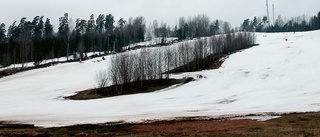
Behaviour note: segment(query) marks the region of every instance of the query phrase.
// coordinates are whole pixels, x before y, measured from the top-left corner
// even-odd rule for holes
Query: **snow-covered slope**
[[[160,44],[162,40],[162,38],[153,38],[153,39],[148,41],[136,43],[135,44],[131,44],[122,48],[124,50],[125,50],[137,47],[148,47],[153,45]],[[179,39],[175,37],[171,37],[169,38],[165,38],[165,41],[163,42],[167,43],[171,43],[176,40],[177,40]]]
[[[232,55],[223,64],[221,69],[173,75],[171,77],[179,77],[201,75],[206,77],[182,86],[150,93],[124,96],[84,101],[63,100],[61,96],[71,95],[76,91],[93,88],[95,84],[93,79],[95,72],[107,67],[110,60],[107,56],[105,61],[89,60],[81,63],[74,63],[60,64],[52,67],[28,71],[0,79],[0,121],[19,121],[47,127],[54,126],[62,126],[75,124],[98,123],[117,121],[137,122],[142,120],[165,119],[190,116],[208,116],[213,117],[271,112],[291,112],[320,111],[320,44],[320,30],[311,32],[291,33],[257,34],[257,41],[260,45]]]

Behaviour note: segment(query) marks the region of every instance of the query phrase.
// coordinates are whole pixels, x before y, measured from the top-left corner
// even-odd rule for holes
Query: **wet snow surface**
[[[77,91],[93,88],[95,84],[93,77],[97,71],[107,68],[110,57],[103,61],[99,58],[79,63],[72,63],[60,64],[52,67],[28,71],[0,79],[0,121],[18,121],[44,127],[63,126],[77,124],[112,122],[116,121],[135,122],[158,119],[169,119],[177,117],[205,116],[214,117],[253,114],[317,111],[320,109],[320,30],[311,32],[262,34],[257,32],[257,41],[260,45],[232,55],[224,62],[221,69],[179,74],[171,77],[179,77],[203,75],[205,77],[184,85],[151,93],[115,97],[83,101],[64,100],[61,96],[73,95]]]

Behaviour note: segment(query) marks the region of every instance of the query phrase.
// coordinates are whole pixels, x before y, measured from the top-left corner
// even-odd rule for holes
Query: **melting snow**
[[[211,70],[173,75],[171,77],[177,77],[202,75],[206,77],[182,86],[178,86],[157,92],[83,101],[63,100],[62,96],[71,95],[78,91],[93,88],[95,84],[93,78],[96,72],[107,67],[110,61],[110,57],[106,56],[106,60],[95,61],[99,59],[85,61],[81,64],[77,62],[62,64],[47,68],[33,70],[17,74],[0,79],[0,121],[19,121],[46,127],[71,125],[76,124],[99,123],[119,121],[132,122],[140,122],[145,120],[164,119],[169,119],[177,117],[187,117],[200,116],[217,117],[231,115],[242,115],[274,112],[273,113],[320,111],[320,62],[319,58],[320,52],[320,31],[310,31],[312,32],[288,33],[257,33],[257,41],[260,45],[232,55],[223,63],[223,68],[216,70]]]

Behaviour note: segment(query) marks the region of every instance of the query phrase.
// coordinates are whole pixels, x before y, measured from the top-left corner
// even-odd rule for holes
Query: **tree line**
[[[230,24],[229,22],[225,22],[221,20],[210,20],[210,18],[205,14],[200,14],[193,17],[180,17],[178,20],[178,24],[173,27],[171,27],[165,23],[161,22],[160,26],[157,20],[155,20],[149,25],[148,30],[148,31],[146,35],[147,40],[152,38],[152,36],[164,38],[171,37],[176,37],[180,39],[181,40],[189,38],[201,37],[210,36],[223,33],[230,33],[232,29]]]
[[[243,31],[247,31],[254,32],[252,31],[261,32],[290,32],[307,31],[316,30],[320,29],[320,10],[317,14],[318,15],[311,16],[309,19],[306,15],[295,17],[293,17],[289,19],[283,19],[281,15],[279,15],[273,23],[265,16],[263,18],[255,17],[251,20],[249,19],[245,19],[240,28]]]
[[[74,24],[71,18],[69,18],[68,13],[59,18],[59,25],[58,32],[54,32],[54,29],[49,18],[45,20],[43,16],[37,16],[32,19],[34,20],[28,20],[24,16],[19,23],[15,22],[9,26],[8,31],[6,31],[6,27],[3,22],[0,26],[0,63],[3,67],[12,64],[22,63],[22,68],[24,63],[29,62],[35,62],[36,66],[43,60],[67,56],[67,61],[72,54],[76,58],[87,58],[87,52],[115,52],[121,50],[121,47],[133,43],[144,41],[144,37],[146,29],[145,24],[145,20],[142,16],[134,18],[131,18],[127,21],[122,18],[115,24],[114,16],[110,14],[106,15],[100,14],[96,19],[92,13],[89,20],[77,18]]]
[[[55,32],[50,19],[46,19],[42,16],[37,16],[30,20],[24,17],[19,22],[15,22],[10,25],[7,31],[4,23],[0,24],[0,66],[7,66],[19,63],[23,64],[27,62],[35,62],[35,66],[39,64],[44,60],[61,57],[67,57],[67,61],[72,54],[73,59],[80,58],[87,58],[87,52],[102,52],[109,53],[122,51],[122,47],[131,44],[159,37],[163,39],[159,43],[165,43],[167,37],[176,37],[180,40],[203,37],[226,33],[242,31],[271,32],[300,31],[320,29],[320,11],[317,16],[312,16],[308,21],[306,17],[298,17],[283,21],[280,15],[273,25],[267,25],[271,23],[266,16],[261,19],[256,17],[252,20],[246,18],[239,28],[231,28],[230,23],[219,20],[212,20],[205,14],[201,14],[191,17],[180,17],[177,24],[173,27],[162,22],[155,20],[147,26],[145,18],[141,16],[126,20],[122,18],[116,22],[113,15],[109,14],[105,15],[101,14],[96,17],[92,14],[88,20],[79,18],[74,21],[69,17],[68,12],[59,18],[59,24],[58,31]]]
[[[145,18],[141,16],[134,18],[130,18],[126,20],[122,18],[116,22],[113,15],[109,14],[108,15],[100,14],[97,18],[92,14],[88,20],[79,18],[74,21],[69,17],[68,13],[65,13],[59,20],[58,32],[55,32],[50,19],[43,16],[37,16],[30,20],[25,17],[21,18],[20,22],[13,22],[6,31],[6,26],[3,22],[0,27],[0,64],[3,66],[8,66],[14,64],[21,63],[23,68],[25,62],[35,62],[35,66],[39,64],[44,60],[61,57],[67,57],[67,61],[72,54],[75,58],[87,58],[87,52],[103,52],[108,53],[121,51],[123,46],[152,39],[156,37],[161,37],[163,40],[158,43],[164,43],[167,37],[177,37],[181,40],[189,38],[208,36],[218,34],[225,32],[230,32],[231,28],[229,23],[218,20],[211,21],[207,15],[203,14],[188,18],[182,17],[179,18],[179,25],[171,27],[165,23],[158,24],[158,20],[154,20],[147,28]]]

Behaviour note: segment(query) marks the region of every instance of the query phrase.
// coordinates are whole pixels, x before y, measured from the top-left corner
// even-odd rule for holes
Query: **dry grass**
[[[315,137],[320,137],[320,112],[316,113],[311,113],[291,114],[285,115],[280,118],[262,122],[251,120],[189,120],[156,121],[158,122],[142,124],[123,124],[111,126],[99,125],[82,125],[58,128],[22,128],[18,129],[0,128],[0,136],[14,136],[37,137],[48,137],[52,136],[57,137],[79,136],[80,137],[85,136],[89,137],[110,136],[123,136],[127,137],[136,136],[143,136],[145,137],[154,136],[209,136],[226,137],[230,136],[249,137],[302,137],[310,136]]]

